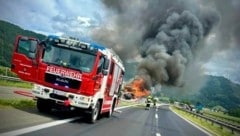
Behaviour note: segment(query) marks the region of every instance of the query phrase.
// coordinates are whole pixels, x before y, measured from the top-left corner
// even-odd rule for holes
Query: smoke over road
[[[206,41],[209,37],[210,34],[214,35],[217,30],[213,30],[220,24],[222,18],[218,10],[218,6],[213,0],[212,2],[195,0],[156,0],[152,1],[140,0],[123,0],[119,1],[115,0],[103,0],[103,2],[109,11],[109,20],[107,20],[105,25],[95,30],[92,35],[96,41],[100,41],[116,51],[120,56],[124,60],[134,59],[139,61],[139,65],[137,74],[145,80],[147,89],[149,90],[151,86],[160,85],[183,87],[198,87],[201,82],[200,79],[202,72],[202,64],[213,54],[213,46],[206,54]],[[207,58],[201,56],[209,56]]]

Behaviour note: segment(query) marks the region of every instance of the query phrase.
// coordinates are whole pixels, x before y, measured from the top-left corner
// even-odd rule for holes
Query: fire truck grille
[[[52,98],[60,100],[67,100],[68,98],[64,96],[59,95],[51,93],[50,96]]]
[[[45,75],[45,80],[46,82],[51,83],[55,85],[62,86],[66,88],[79,89],[79,88],[81,84],[81,82],[77,80],[72,79],[64,77],[62,77],[60,76],[47,73]]]

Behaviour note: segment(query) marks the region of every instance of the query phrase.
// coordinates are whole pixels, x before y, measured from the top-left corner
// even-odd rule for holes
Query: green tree
[[[11,60],[13,49],[14,46],[13,46],[15,39],[16,36],[19,35],[29,36],[37,38],[41,40],[43,40],[46,36],[27,30],[25,30],[21,28],[20,27],[10,23],[3,21],[0,20],[0,66],[5,66],[10,67],[11,65]]]

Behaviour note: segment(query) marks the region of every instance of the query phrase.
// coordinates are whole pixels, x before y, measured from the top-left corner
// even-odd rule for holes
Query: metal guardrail
[[[221,116],[217,116],[210,113],[206,113],[204,112],[205,115],[211,118],[212,117],[216,117],[217,119],[223,121],[221,122],[226,122],[224,120],[230,121],[225,123],[227,123],[232,122],[236,124],[240,124],[240,120],[236,120],[227,118]]]
[[[236,132],[240,133],[240,126],[238,125],[234,125],[226,122],[220,121],[216,119],[205,116],[191,111],[189,111],[185,109],[178,107],[177,108],[179,109],[194,115],[198,117],[202,118],[211,122],[212,122],[212,124],[214,123],[220,125],[221,129],[223,127],[227,128],[232,131],[232,133]]]
[[[13,81],[17,81],[26,82],[20,79],[21,78],[7,76],[1,75],[0,74],[0,79],[8,80]]]

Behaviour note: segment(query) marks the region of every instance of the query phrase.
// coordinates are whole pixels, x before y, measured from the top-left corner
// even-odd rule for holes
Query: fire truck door
[[[120,77],[120,73],[121,71],[119,66],[117,65],[115,65],[114,68],[112,83],[111,88],[109,94],[111,96],[113,96],[116,91],[117,91],[119,86],[119,82],[118,82]]]
[[[38,41],[37,39],[23,36],[17,36],[14,45],[14,51],[12,57],[12,59],[11,70],[18,75],[21,79],[32,82],[36,81],[37,69],[37,56],[36,58]]]

